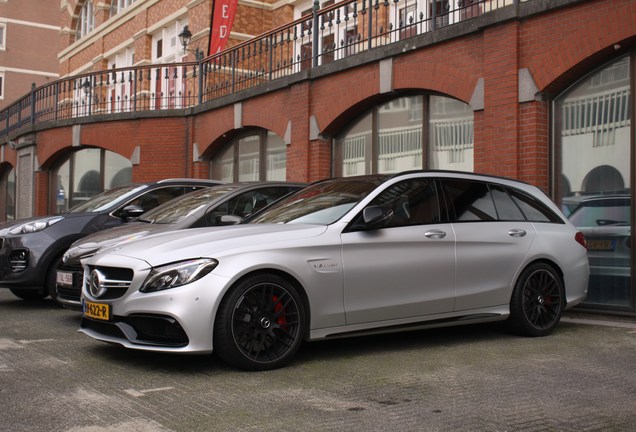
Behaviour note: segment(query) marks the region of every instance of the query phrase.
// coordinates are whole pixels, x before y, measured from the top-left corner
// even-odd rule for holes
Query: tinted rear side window
[[[526,219],[523,213],[505,189],[498,185],[494,185],[490,185],[491,192],[497,211],[499,220],[506,221],[525,221]]]
[[[519,190],[510,187],[509,192],[515,202],[524,214],[527,220],[534,222],[564,223],[562,219],[550,209],[537,199]]]
[[[454,215],[453,220],[458,221],[493,221],[498,219],[496,208],[487,183],[455,179],[443,179],[444,187],[447,197],[450,201],[451,211]]]
[[[451,212],[454,216],[453,220],[458,222],[473,221],[523,221],[542,222],[563,223],[562,219],[536,198],[524,192],[514,188],[482,182],[458,179],[442,179],[447,199],[450,200]]]

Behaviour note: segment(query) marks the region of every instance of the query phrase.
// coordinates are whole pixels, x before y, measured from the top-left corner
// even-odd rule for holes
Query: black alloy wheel
[[[260,274],[248,278],[240,282],[224,299],[219,308],[214,333],[214,348],[220,358],[230,365],[247,370],[269,370],[283,366],[289,362],[300,346],[304,335],[304,307],[295,287],[284,278],[273,274]]]
[[[551,266],[545,263],[535,263],[526,268],[518,280],[512,295],[509,321],[514,331],[527,336],[544,336],[550,333],[559,322],[565,306],[564,290],[561,278]]]

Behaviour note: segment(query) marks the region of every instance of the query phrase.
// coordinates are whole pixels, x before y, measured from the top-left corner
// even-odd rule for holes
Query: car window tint
[[[546,206],[535,198],[519,190],[512,188],[508,188],[509,192],[515,202],[524,214],[527,220],[534,222],[542,222],[563,223],[562,219]]]
[[[498,185],[492,185],[491,183],[490,188],[491,194],[495,204],[499,220],[508,221],[524,221],[526,220],[524,215],[508,193],[504,188]]]
[[[393,210],[393,217],[386,227],[392,227],[436,223],[441,221],[436,188],[434,179],[426,178],[420,178],[416,179],[411,179],[397,183],[391,186],[384,191],[373,200],[369,205],[376,205]]]
[[[443,179],[444,188],[451,202],[451,205],[455,215],[454,220],[459,221],[492,221],[498,219],[492,196],[486,183],[457,179]]]

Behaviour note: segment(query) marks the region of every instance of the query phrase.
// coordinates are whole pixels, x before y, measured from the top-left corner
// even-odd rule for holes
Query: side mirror
[[[121,215],[123,219],[130,220],[140,217],[143,213],[145,213],[144,209],[139,206],[135,205],[128,205],[122,209],[122,211]]]
[[[231,225],[238,224],[244,220],[240,216],[232,215],[223,215],[218,218],[218,225]]]
[[[385,208],[381,206],[368,206],[363,211],[363,220],[365,225],[367,229],[378,229],[384,227],[393,217],[394,212],[390,209]]]

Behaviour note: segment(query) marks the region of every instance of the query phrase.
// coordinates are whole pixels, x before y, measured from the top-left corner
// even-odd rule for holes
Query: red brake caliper
[[[283,310],[283,308],[282,304],[278,302],[278,297],[274,295],[271,300],[275,303],[274,312],[278,314],[279,313]],[[280,317],[275,321],[282,327],[286,326],[286,318],[284,314],[284,313],[280,315]]]

